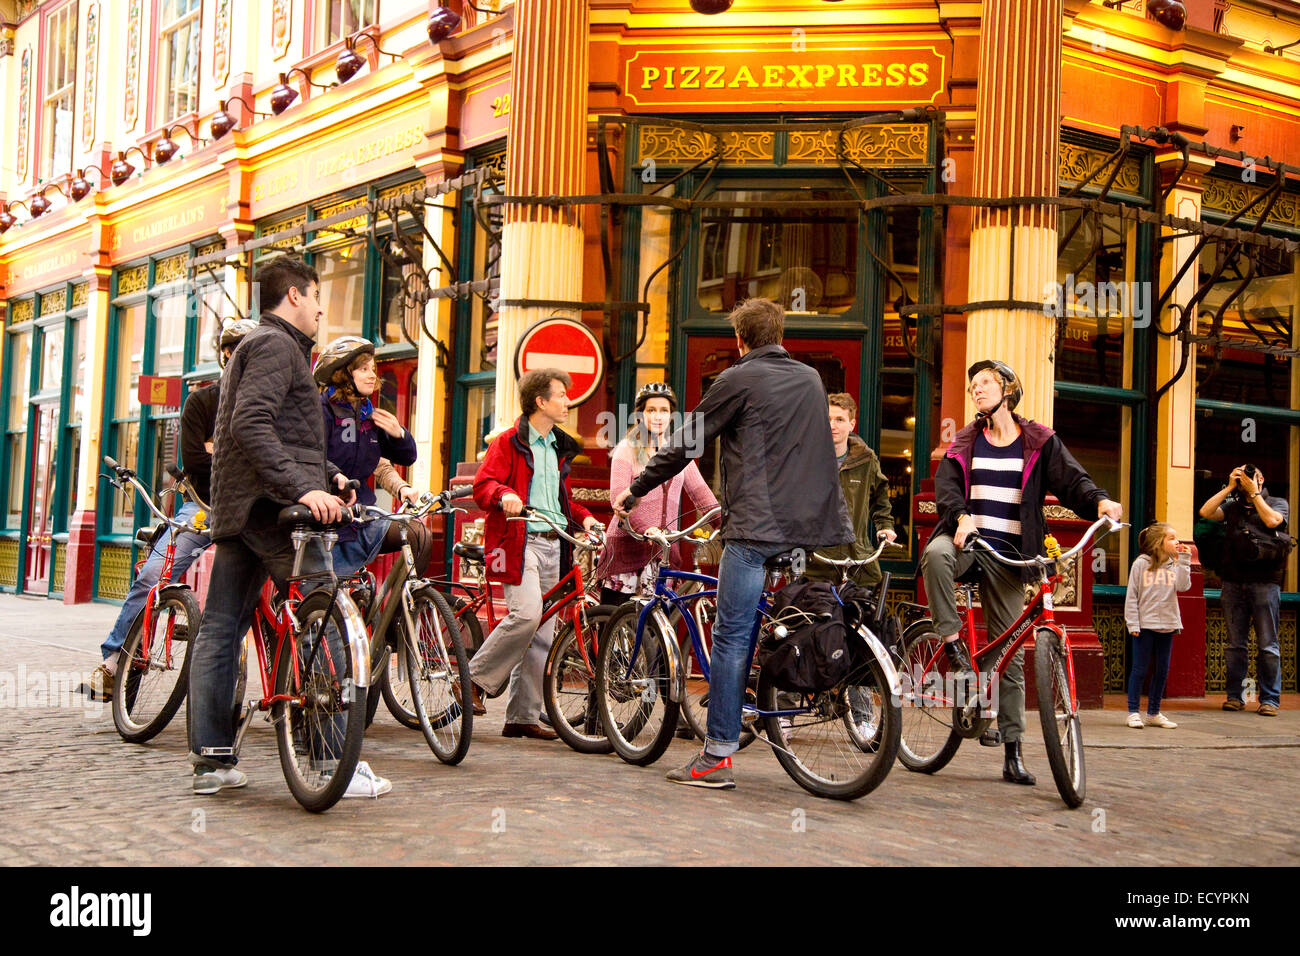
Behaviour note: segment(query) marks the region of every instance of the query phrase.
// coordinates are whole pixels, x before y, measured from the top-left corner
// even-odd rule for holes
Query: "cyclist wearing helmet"
[[[667,384],[655,382],[644,386],[638,391],[634,405],[637,419],[611,454],[610,497],[616,501],[668,438],[673,413],[677,410],[676,396]],[[657,570],[654,545],[631,538],[616,517],[609,523],[605,549],[593,576],[602,583],[602,604],[621,604],[638,591],[642,580],[649,575],[651,587]],[[699,472],[696,462],[691,461],[683,471],[642,498],[629,514],[628,522],[640,534],[650,533],[672,526],[681,514],[681,497],[684,490],[693,506],[693,516],[683,524],[689,525],[700,515],[717,506],[718,502]],[[673,565],[679,564],[678,548],[674,545]]]
[[[936,631],[945,638],[950,660],[959,671],[973,670],[966,645],[959,639],[961,626],[954,594],[954,581],[977,569],[981,602],[989,635],[995,637],[1010,628],[1025,606],[1022,576],[981,551],[962,552],[967,540],[976,532],[1001,554],[1014,558],[1041,553],[1046,529],[1042,506],[1048,492],[1081,517],[1122,517],[1122,506],[1094,483],[1052,429],[1013,413],[1023,393],[1018,375],[1004,362],[984,359],[968,369],[970,392],[977,410],[976,419],[956,434],[934,476],[938,523],[924,550],[920,567]],[[1000,738],[1005,752],[1003,780],[1032,786],[1036,779],[1024,768],[1020,742],[1025,729],[1023,649],[1009,663],[999,683],[998,729],[981,736],[981,743],[995,747]]]
[[[402,482],[390,465],[380,472],[381,461],[411,466],[415,461],[417,452],[414,438],[402,427],[395,416],[371,403],[378,384],[374,344],[367,339],[348,335],[330,342],[317,357],[313,375],[320,389],[328,458],[347,478],[359,480],[358,503],[372,506],[377,499],[370,480],[377,477],[393,497],[409,501],[415,497],[414,489]],[[338,530],[339,540],[334,553],[335,570],[342,575],[352,574],[382,553],[401,550],[400,529],[391,521],[373,521],[358,525],[347,525]],[[419,574],[424,574],[432,553],[432,535],[422,523],[410,523],[409,529]]]
[[[194,388],[185,401],[180,420],[179,446],[183,465],[196,493],[206,502],[210,499],[211,452],[219,394],[219,382]],[[119,652],[133,623],[144,607],[149,590],[157,583],[163,565],[167,543],[167,533],[155,537],[154,544],[130,589],[110,633],[101,646],[103,662],[92,674],[87,691],[92,698],[108,700],[112,693]],[[171,581],[180,580],[198,557],[212,543],[209,534],[185,531],[178,538],[173,564]],[[243,319],[233,322],[227,320],[218,336],[218,362],[222,369],[242,337],[258,325],[254,320]],[[178,520],[187,521],[200,509],[198,502],[184,501],[173,513]]]

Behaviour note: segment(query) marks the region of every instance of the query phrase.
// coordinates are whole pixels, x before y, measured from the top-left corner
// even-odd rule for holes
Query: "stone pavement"
[[[252,781],[245,790],[208,797],[191,795],[182,717],[146,746],[127,745],[116,735],[109,710],[55,685],[52,704],[46,693],[52,680],[89,675],[117,607],[97,604],[68,607],[47,600],[0,596],[0,864],[617,864],[1227,864],[1299,864],[1300,848],[1292,795],[1300,779],[1300,712],[1291,698],[1275,720],[1170,702],[1164,710],[1182,725],[1176,731],[1126,729],[1122,709],[1085,712],[1088,799],[1080,810],[1067,810],[1054,789],[1033,714],[1025,756],[1040,785],[1013,787],[1000,780],[1000,751],[965,743],[950,766],[935,776],[909,773],[899,764],[876,792],[853,804],[819,800],[797,787],[759,743],[736,759],[737,791],[713,792],[674,787],[662,774],[690,757],[694,745],[679,740],[654,767],[636,769],[611,756],[580,756],[561,744],[500,738],[503,701],[489,702],[489,716],[478,721],[467,761],[453,769],[437,763],[418,733],[400,728],[383,709],[365,742],[364,758],[394,783],[393,792],[377,801],[347,799],[323,816],[299,809],[284,784],[270,727],[258,721],[245,743],[241,765]]]

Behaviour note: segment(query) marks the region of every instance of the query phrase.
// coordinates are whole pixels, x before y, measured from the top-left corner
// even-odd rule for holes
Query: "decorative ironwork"
[[[359,238],[366,232],[369,220],[369,211],[367,201],[363,198],[344,202],[320,208],[317,212],[317,218],[327,218],[356,209],[360,215],[341,221],[317,233],[317,239],[329,240],[354,235]]]
[[[67,543],[61,542],[56,542],[55,547],[50,589],[51,593],[62,593],[65,588]]]
[[[1224,693],[1226,689],[1226,663],[1227,629],[1221,605],[1207,602],[1206,613],[1205,656],[1205,689],[1207,693]],[[1297,611],[1290,609],[1279,612],[1279,643],[1282,671],[1282,691],[1292,693],[1297,691],[1296,653],[1297,647]],[[1247,675],[1257,676],[1257,644],[1252,633],[1247,643],[1248,658]]]
[[[1073,144],[1061,142],[1058,152],[1058,179],[1062,185],[1073,186],[1090,178],[1109,159],[1106,153]],[[1141,194],[1141,163],[1137,157],[1129,157],[1123,161],[1111,187],[1132,194]]]
[[[571,497],[576,500],[585,501],[599,501],[608,502],[610,499],[610,494],[608,488],[597,488],[577,487],[572,490]]]
[[[156,261],[154,284],[159,285],[184,280],[187,276],[187,267],[188,253],[178,253]]]
[[[851,128],[843,132],[844,156],[863,166],[881,168],[928,167],[928,158],[930,125],[926,124],[881,124]],[[788,133],[787,162],[791,164],[829,164],[839,162],[839,131],[830,129],[818,130],[793,129]]]
[[[74,308],[88,305],[89,299],[90,284],[86,281],[73,286],[72,297],[72,305]]]
[[[647,125],[639,127],[638,154],[642,161],[648,159],[669,164],[696,163],[710,159],[720,144],[723,162],[736,164],[770,164],[774,161],[775,136],[773,131],[721,130],[716,134],[703,130],[677,127]]]
[[[291,34],[291,19],[292,5],[290,0],[273,0],[271,8],[271,33],[272,47],[277,60],[285,56],[290,42]]]
[[[1107,692],[1122,692],[1126,690],[1126,663],[1128,650],[1128,634],[1124,618],[1124,609],[1122,605],[1093,602],[1093,627],[1103,648],[1103,689]]]
[[[305,213],[291,218],[283,220],[267,227],[265,233],[274,233],[293,230],[306,224],[307,218]],[[287,236],[267,244],[266,249],[294,249],[302,240],[301,236]]]
[[[218,0],[216,8],[214,29],[212,78],[215,87],[220,88],[224,86],[228,76],[231,29],[231,0]]]
[[[125,599],[130,585],[132,568],[129,548],[109,545],[100,547],[98,572],[97,597],[106,599],[121,600]]]
[[[93,151],[95,135],[95,120],[97,92],[97,68],[99,25],[99,3],[95,2],[89,5],[86,16],[86,34],[85,71],[83,83],[82,120],[82,147],[85,152]]]
[[[124,116],[128,131],[134,129],[137,121],[140,56],[140,42],[142,19],[142,0],[129,0],[127,16],[127,58],[124,97]]]
[[[1227,215],[1235,215],[1261,198],[1268,191],[1263,187],[1212,176],[1204,179],[1201,200],[1203,210],[1210,210]],[[1300,195],[1283,192],[1276,200],[1265,221],[1293,228],[1300,228]]]
[[[33,319],[35,312],[35,304],[34,299],[29,298],[12,303],[10,307],[10,325],[16,325]]]
[[[16,587],[17,583],[19,560],[19,542],[15,539],[0,539],[0,585],[10,587]]]
[[[66,293],[63,289],[40,297],[39,315],[43,318],[62,313],[66,310]]]
[[[28,143],[30,127],[30,108],[32,49],[29,44],[24,50],[21,58],[18,106],[17,169],[17,179],[20,183],[26,178],[28,167]]]
[[[209,255],[220,251],[224,249],[226,245],[223,240],[218,240],[211,243],[196,247],[195,256],[200,256]]]
[[[127,295],[144,291],[148,286],[148,268],[144,264],[127,269],[121,270],[118,276],[117,295]]]

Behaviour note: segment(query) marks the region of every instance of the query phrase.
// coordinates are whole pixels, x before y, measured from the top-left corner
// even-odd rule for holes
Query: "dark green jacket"
[[[817,552],[836,559],[865,557],[875,550],[875,537],[880,531],[894,530],[889,494],[889,484],[875,452],[856,435],[850,434],[846,458],[839,468],[839,480],[855,533],[855,543],[819,548]],[[822,580],[838,580],[839,570],[821,564],[814,559],[810,559],[807,566],[807,577]],[[876,585],[881,579],[881,571],[877,562],[862,568],[853,578],[857,583],[865,586]]]

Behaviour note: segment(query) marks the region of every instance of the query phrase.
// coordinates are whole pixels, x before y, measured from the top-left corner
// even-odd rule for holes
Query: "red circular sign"
[[[539,321],[526,330],[519,342],[515,354],[516,377],[537,369],[554,368],[567,372],[573,380],[568,392],[571,406],[576,406],[589,399],[603,380],[604,353],[594,334],[581,322],[569,318],[554,317]]]

